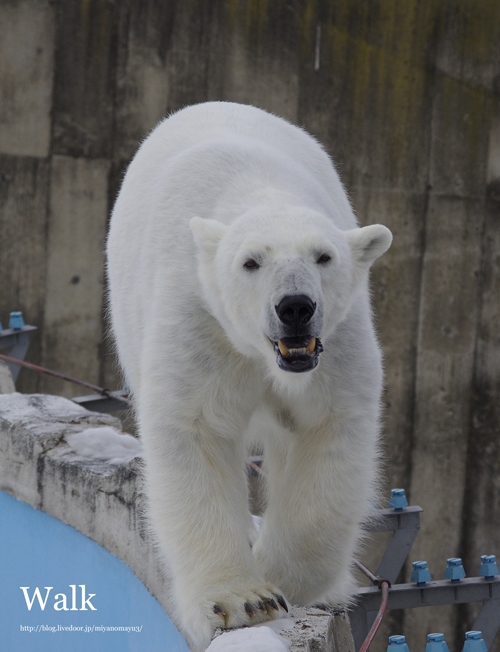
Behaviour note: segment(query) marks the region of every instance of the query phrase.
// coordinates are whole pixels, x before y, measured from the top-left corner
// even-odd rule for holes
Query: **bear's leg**
[[[310,430],[290,430],[274,427],[265,445],[265,461],[268,477],[268,502],[259,536],[253,550],[258,565],[265,578],[281,587],[292,603],[308,604],[325,597],[335,604],[345,603],[356,589],[351,570],[352,561],[361,532],[360,523],[366,516],[372,491],[375,470],[377,431],[377,413],[347,421],[324,424]]]
[[[249,539],[251,519],[248,507],[248,494],[243,441],[241,437],[232,436],[206,414],[223,412],[221,405],[213,410],[206,395],[197,419],[179,418],[183,403],[172,404],[167,397],[160,403],[157,390],[151,390],[140,404],[138,412],[141,435],[145,451],[146,475],[151,523],[174,575],[174,593],[178,620],[184,630],[200,648],[208,644],[215,628],[247,625],[278,617],[284,602],[281,592],[274,586],[266,582],[258,570],[252,554]],[[236,426],[234,415],[222,419]]]

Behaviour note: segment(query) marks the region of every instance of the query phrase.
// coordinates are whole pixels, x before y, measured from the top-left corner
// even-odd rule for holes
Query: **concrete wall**
[[[412,500],[426,509],[413,557],[427,559],[436,576],[442,575],[446,557],[459,555],[474,574],[481,553],[500,553],[500,446],[499,442],[500,330],[500,6],[497,0],[370,0],[362,3],[355,0],[120,0],[6,0],[0,4],[0,304],[0,315],[5,322],[9,310],[22,309],[28,321],[41,327],[28,358],[112,388],[118,383],[104,335],[102,253],[108,215],[125,167],[141,139],[163,115],[190,103],[216,99],[254,103],[298,123],[320,138],[336,160],[362,225],[380,221],[394,230],[394,245],[373,270],[373,289],[378,328],[386,356],[387,379],[385,433],[387,464],[386,486],[406,486]],[[403,630],[415,645],[427,632],[444,630],[449,641],[471,622],[470,607],[459,612],[424,613],[393,621],[392,632]],[[18,389],[77,395],[81,390],[22,371]]]

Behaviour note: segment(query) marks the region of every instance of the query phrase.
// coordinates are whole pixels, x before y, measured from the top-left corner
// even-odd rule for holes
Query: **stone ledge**
[[[116,464],[77,455],[64,440],[65,436],[100,426],[111,426],[121,431],[121,421],[109,415],[91,412],[62,397],[14,394],[0,395],[0,489],[73,527],[111,552],[125,562],[169,613],[169,582],[164,573],[150,536],[141,517],[145,502],[140,473],[142,462],[139,457],[126,464]]]

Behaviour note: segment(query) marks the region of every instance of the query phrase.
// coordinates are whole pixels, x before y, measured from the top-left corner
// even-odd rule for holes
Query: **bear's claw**
[[[250,626],[285,617],[288,608],[286,600],[280,589],[273,585],[250,580],[245,587],[237,586],[233,589],[227,586],[215,587],[211,584],[208,588],[186,597],[180,617],[181,631],[185,632],[197,649],[205,649],[209,644],[214,632],[218,629],[230,629]]]
[[[251,604],[247,602],[245,602],[244,605],[245,612],[251,616],[255,615],[255,611]]]
[[[277,611],[279,611],[279,608],[277,604],[274,599],[270,598],[266,598],[265,600],[265,604],[266,603],[271,606],[271,607]]]
[[[275,595],[275,596],[280,606],[288,613],[288,607],[285,600],[284,600],[283,596],[276,594]]]
[[[226,614],[222,608],[217,604],[214,604],[213,609],[214,613],[219,614],[221,614],[224,618],[226,615]]]

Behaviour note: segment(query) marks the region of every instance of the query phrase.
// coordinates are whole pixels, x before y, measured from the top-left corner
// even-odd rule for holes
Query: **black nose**
[[[304,295],[288,295],[283,298],[275,308],[279,319],[285,324],[291,326],[296,326],[308,323],[312,317],[316,308],[316,304],[308,297]]]

